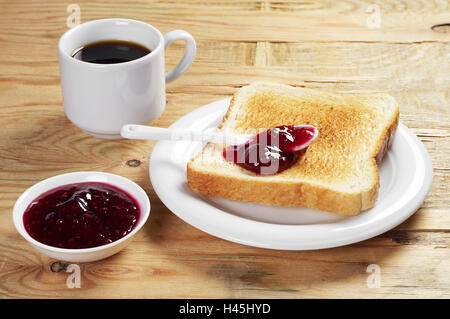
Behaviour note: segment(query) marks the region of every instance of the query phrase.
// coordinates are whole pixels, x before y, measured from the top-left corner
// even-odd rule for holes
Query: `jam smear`
[[[68,248],[75,249],[96,247],[111,243],[130,233],[137,223],[140,215],[140,209],[137,201],[124,191],[112,185],[96,182],[87,182],[64,185],[50,190],[33,200],[24,213],[23,219],[25,228],[31,237],[44,244],[60,248]]]
[[[281,125],[262,132],[251,137],[246,143],[227,147],[223,152],[223,156],[227,161],[232,162],[247,170],[259,175],[268,175],[280,173],[293,165],[298,159],[302,155],[306,152],[308,145],[317,137],[317,129],[312,126]]]

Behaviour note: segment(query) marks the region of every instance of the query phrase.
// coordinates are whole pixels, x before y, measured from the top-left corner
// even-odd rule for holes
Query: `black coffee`
[[[72,55],[73,58],[86,62],[102,64],[110,64],[128,62],[142,57],[152,52],[149,49],[137,43],[127,41],[115,40],[94,42],[83,46],[75,51]]]

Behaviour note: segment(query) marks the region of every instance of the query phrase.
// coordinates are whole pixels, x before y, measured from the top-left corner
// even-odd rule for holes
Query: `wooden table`
[[[67,30],[68,6],[74,1],[14,1],[0,0],[0,298],[61,298],[150,298],[217,297],[322,298],[450,297],[450,140],[450,27],[441,24],[450,23],[450,3],[445,1],[297,1],[252,1],[248,0],[186,1],[75,1],[81,9],[81,22],[108,17],[126,17],[145,21],[157,27],[164,33],[174,29],[185,29],[197,39],[198,52],[194,63],[185,76],[167,85],[167,108],[154,125],[166,127],[182,116],[203,105],[229,96],[240,87],[256,80],[270,80],[295,85],[346,93],[385,92],[392,94],[400,103],[401,119],[424,143],[432,158],[435,175],[430,193],[415,215],[393,230],[370,240],[339,248],[311,251],[279,251],[247,247],[210,236],[185,223],[169,211],[156,196],[149,179],[148,166],[153,142],[122,140],[116,141],[100,140],[87,135],[69,122],[63,112],[57,55],[57,40]],[[69,274],[63,270],[64,265],[37,252],[18,234],[13,225],[11,215],[14,202],[24,190],[40,180],[59,174],[83,170],[97,170],[119,174],[134,180],[147,191],[152,203],[151,216],[132,244],[120,253],[105,260],[81,265],[81,288],[69,288],[66,284]],[[167,68],[173,67],[182,55],[184,45],[175,42],[166,52]],[[379,289],[370,284],[378,269],[380,273]]]

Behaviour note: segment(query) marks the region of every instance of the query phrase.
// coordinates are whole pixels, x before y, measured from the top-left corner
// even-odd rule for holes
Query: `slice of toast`
[[[379,183],[378,166],[391,143],[398,124],[399,113],[398,106],[394,98],[386,94],[356,95],[342,95],[272,83],[258,83],[241,88],[233,97],[228,110],[218,130],[234,133],[254,133],[256,129],[268,129],[276,126],[308,124],[315,126],[319,131],[319,136],[308,148],[305,154],[290,168],[278,174],[272,175],[257,175],[225,160],[222,155],[225,145],[210,143],[187,164],[188,185],[194,190],[206,195],[216,196],[240,201],[278,206],[303,206],[321,210],[349,215],[355,215],[374,206],[378,196]]]

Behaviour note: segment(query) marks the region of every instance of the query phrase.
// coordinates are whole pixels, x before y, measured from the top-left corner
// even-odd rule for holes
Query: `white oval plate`
[[[189,159],[202,149],[203,144],[198,142],[178,141],[160,141],[154,147],[150,162],[150,175],[152,184],[161,201],[177,216],[193,226],[209,234],[231,241],[247,245],[272,249],[299,250],[322,249],[350,244],[376,236],[400,224],[417,210],[425,198],[430,188],[432,179],[432,168],[429,156],[424,146],[419,140],[407,127],[400,123],[390,150],[386,154],[379,169],[380,177],[380,188],[378,201],[375,207],[356,216],[345,216],[302,207],[280,207],[238,202],[221,198],[205,196],[192,191],[187,185],[186,166]],[[221,122],[231,99],[224,99],[201,107],[179,119],[170,127],[200,130],[217,127]]]

